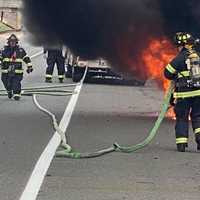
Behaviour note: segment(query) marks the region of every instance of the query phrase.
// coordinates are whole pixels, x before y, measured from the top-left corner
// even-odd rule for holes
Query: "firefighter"
[[[61,46],[59,47],[54,49],[48,48],[44,48],[44,59],[45,57],[47,61],[46,78],[45,82],[50,83],[52,83],[52,80],[55,63],[57,66],[58,74],[58,78],[60,83],[63,83],[64,78],[65,74],[65,56],[63,56],[63,47]]]
[[[15,34],[12,34],[7,40],[7,45],[2,49],[0,58],[1,62],[1,79],[8,94],[8,98],[12,98],[13,97],[16,101],[20,100],[21,94],[21,82],[23,78],[23,69],[22,65],[24,61],[25,62],[27,66],[27,70],[26,71],[29,75],[33,70],[33,69],[30,57],[27,54],[25,50],[18,45],[19,40],[18,39]]]
[[[175,82],[175,87],[173,95],[174,101],[174,109],[176,116],[176,122],[175,129],[177,150],[180,152],[185,152],[185,150],[188,146],[189,128],[189,117],[191,118],[193,130],[195,135],[195,139],[197,144],[197,150],[200,150],[200,60],[199,53],[195,49],[195,40],[193,36],[188,33],[180,32],[175,35],[175,42],[178,48],[179,52],[177,56],[167,65],[165,69],[164,74],[166,78]]]

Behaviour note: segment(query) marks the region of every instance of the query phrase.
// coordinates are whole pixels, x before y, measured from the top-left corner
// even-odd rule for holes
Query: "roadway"
[[[128,200],[132,199],[141,200],[198,200],[200,192],[200,183],[199,154],[196,152],[193,135],[191,135],[191,141],[187,153],[177,153],[175,147],[174,130],[173,126],[175,122],[166,119],[162,125],[156,138],[148,147],[132,154],[113,153],[99,158],[78,160],[59,158],[54,158],[45,178],[42,186],[38,195],[37,200]],[[155,117],[160,108],[163,94],[155,86],[150,84],[145,87],[117,86],[88,84],[84,84],[70,123],[67,133],[71,146],[80,151],[92,151],[110,146],[116,141],[122,144],[136,144],[146,137],[156,118]],[[19,199],[35,166],[38,159],[54,133],[51,122],[47,116],[39,111],[33,104],[31,97],[23,97],[20,102],[9,100],[5,97],[0,97],[0,125],[1,129],[0,162],[0,199],[5,200],[14,200]],[[25,86],[47,85],[44,82],[45,62],[42,55],[33,59],[33,64],[35,68],[34,72],[31,76],[26,75],[23,84]],[[60,121],[70,97],[39,97],[39,101],[55,114]],[[30,56],[41,50],[40,48],[33,47],[27,39],[22,34],[21,39]],[[64,83],[71,83],[71,79],[67,79]],[[0,89],[4,88],[1,83]]]

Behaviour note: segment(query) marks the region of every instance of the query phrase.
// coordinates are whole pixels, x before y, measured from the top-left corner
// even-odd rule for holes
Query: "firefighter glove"
[[[29,69],[28,67],[26,71],[28,74],[33,72],[33,68],[32,67],[29,67]]]

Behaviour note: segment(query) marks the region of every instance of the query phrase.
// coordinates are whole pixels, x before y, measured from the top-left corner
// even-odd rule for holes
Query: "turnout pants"
[[[5,88],[8,92],[12,92],[14,96],[20,96],[21,94],[21,82],[23,78],[23,74],[16,74],[11,76],[10,77],[8,73],[2,73],[1,79],[3,83]]]
[[[52,79],[52,77],[54,69],[55,64],[57,65],[58,75],[59,79],[63,80],[64,79],[65,69],[64,61],[64,57],[60,56],[50,56],[52,57],[48,57],[47,60],[47,64],[48,66],[46,70],[46,78],[48,79]]]
[[[176,123],[175,129],[176,135],[176,143],[179,144],[184,143],[188,143],[189,131],[189,117],[191,118],[193,131],[194,131],[196,140],[197,143],[200,144],[200,97],[193,97],[191,98],[178,99],[177,101],[177,104],[175,105]]]

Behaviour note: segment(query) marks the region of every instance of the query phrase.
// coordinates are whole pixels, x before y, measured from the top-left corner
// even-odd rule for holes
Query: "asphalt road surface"
[[[114,153],[99,158],[78,160],[59,158],[54,158],[45,178],[42,186],[38,195],[37,200],[199,200],[200,190],[200,163],[199,154],[196,149],[192,133],[188,150],[186,153],[176,153],[174,133],[174,121],[166,119],[162,125],[157,136],[149,146],[135,153],[130,154]],[[117,141],[121,144],[135,144],[146,138],[156,119],[155,116],[160,108],[163,94],[155,86],[137,87],[116,86],[88,84],[84,84],[76,107],[73,113],[69,127],[66,133],[73,148],[82,152],[95,150],[108,147]],[[18,200],[24,190],[30,176],[41,154],[54,134],[50,119],[36,108],[33,103],[31,97],[25,97],[19,102],[9,100],[5,97],[0,97],[0,126],[1,130],[0,151],[0,199],[5,200]],[[25,86],[47,85],[44,82],[45,62],[41,55],[33,59],[33,63],[35,68],[34,72],[31,76],[26,75],[23,84]],[[55,114],[60,120],[71,97],[39,97],[39,101]],[[21,35],[22,42],[30,56],[36,53],[42,49],[33,46]],[[64,83],[71,83],[70,78]],[[54,84],[58,84],[56,76]],[[0,88],[4,88],[1,84]]]

